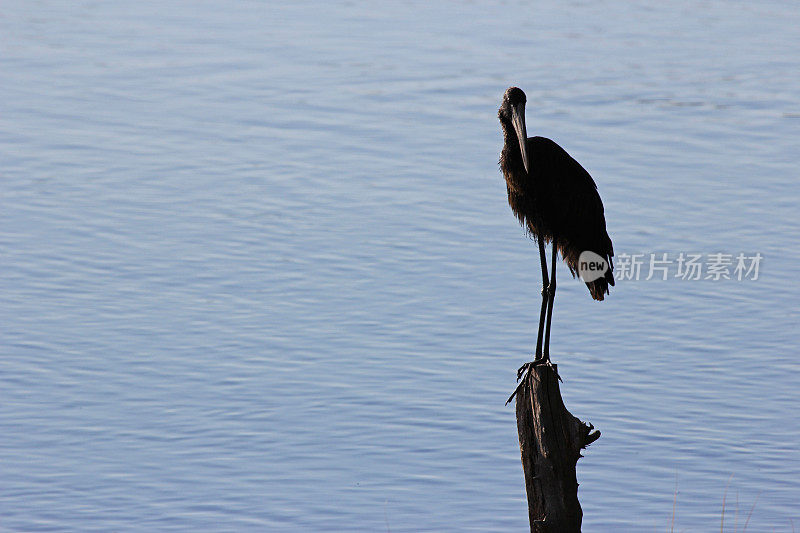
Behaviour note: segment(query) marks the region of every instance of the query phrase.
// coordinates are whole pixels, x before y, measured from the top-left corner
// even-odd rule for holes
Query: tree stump
[[[566,408],[561,397],[556,365],[534,366],[526,375],[516,395],[516,413],[522,462],[524,472],[531,533],[577,533],[581,531],[582,513],[577,494],[576,466],[582,450],[600,437],[600,432],[573,416]]]

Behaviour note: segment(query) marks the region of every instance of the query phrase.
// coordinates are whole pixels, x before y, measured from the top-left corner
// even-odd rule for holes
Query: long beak
[[[527,137],[525,119],[525,103],[520,103],[512,107],[512,122],[519,140],[522,157],[526,173],[529,173],[529,162],[527,148]]]

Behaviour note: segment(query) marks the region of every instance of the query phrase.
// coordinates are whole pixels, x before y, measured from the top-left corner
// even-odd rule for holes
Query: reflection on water
[[[728,479],[728,511],[744,515],[758,497],[749,529],[789,531],[800,495],[797,402],[797,219],[797,11],[780,4],[577,4],[387,5],[143,4],[7,5],[0,23],[2,179],[0,313],[2,399],[0,403],[0,526],[10,530],[274,530],[509,531],[528,527],[513,409],[503,407],[517,367],[531,355],[539,302],[537,251],[510,214],[497,162],[501,139],[495,112],[505,87],[516,83],[528,92],[528,133],[553,137],[594,175],[604,200],[610,233],[618,253],[763,253],[758,281],[621,281],[604,303],[593,303],[583,285],[561,270],[552,341],[568,408],[604,433],[578,466],[585,526],[588,531],[649,531],[668,527],[677,486],[677,530],[716,528]]]

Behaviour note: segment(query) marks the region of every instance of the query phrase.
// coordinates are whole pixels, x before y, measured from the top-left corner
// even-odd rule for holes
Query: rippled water
[[[727,529],[741,528],[754,502],[749,531],[789,531],[800,522],[800,423],[798,419],[798,195],[800,12],[791,2],[698,2],[498,3],[272,4],[258,2],[72,3],[6,2],[0,15],[0,195],[0,530],[521,531],[528,526],[513,407],[504,407],[517,367],[531,355],[539,304],[538,257],[510,212],[496,161],[502,140],[495,113],[505,87],[516,83],[528,92],[528,132],[557,140],[594,175],[604,200],[610,234],[619,253],[763,253],[757,281],[622,281],[601,305],[561,267],[553,330],[554,359],[559,363],[567,406],[604,433],[578,465],[585,531],[662,531],[670,527],[674,497],[676,532],[717,529],[727,482]]]

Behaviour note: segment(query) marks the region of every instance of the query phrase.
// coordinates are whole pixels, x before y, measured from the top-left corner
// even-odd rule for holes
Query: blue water
[[[676,532],[718,529],[727,488],[725,531],[741,530],[752,506],[748,531],[790,531],[800,523],[800,450],[798,327],[800,91],[800,10],[788,2],[547,2],[330,4],[239,2],[11,2],[0,16],[0,531],[524,531],[527,514],[513,407],[504,407],[517,367],[531,356],[540,299],[537,252],[509,211],[497,162],[502,139],[495,113],[506,86],[517,84],[528,93],[528,133],[554,138],[585,166],[597,180],[617,253],[762,253],[758,280],[622,280],[600,304],[560,265],[552,342],[567,407],[604,433],[578,464],[585,531],[667,531],[673,520]]]

